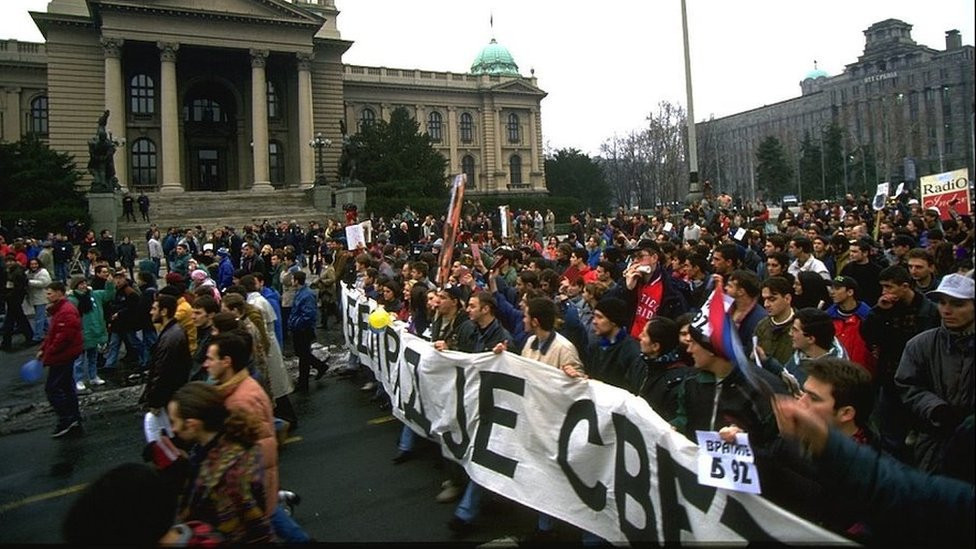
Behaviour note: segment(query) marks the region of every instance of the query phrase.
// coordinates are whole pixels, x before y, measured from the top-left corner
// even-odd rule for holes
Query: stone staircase
[[[339,219],[343,216],[341,210],[327,211],[316,210],[312,204],[311,190],[287,189],[267,192],[244,191],[163,193],[146,193],[150,200],[150,218],[165,235],[166,228],[173,226],[186,228],[200,225],[209,232],[219,227],[230,226],[240,229],[245,224],[261,223],[266,219],[271,221],[292,220],[304,225],[313,220],[324,223],[329,217]],[[142,222],[136,205],[137,222],[126,221],[120,217],[115,241],[119,242],[128,235],[137,246],[145,242],[145,233],[150,223]],[[140,256],[145,252],[140,245]]]

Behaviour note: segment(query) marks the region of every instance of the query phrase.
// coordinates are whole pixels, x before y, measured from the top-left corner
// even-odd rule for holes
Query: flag
[[[722,283],[716,283],[713,293],[709,297],[691,326],[699,331],[707,339],[710,344],[712,352],[730,361],[736,369],[741,371],[747,382],[766,396],[772,396],[772,390],[766,381],[762,379],[757,371],[757,367],[750,359],[750,355],[743,345],[730,311],[734,299],[724,293]]]
[[[466,182],[466,175],[462,173],[454,178],[451,188],[451,196],[446,220],[444,226],[444,232],[440,255],[438,272],[435,280],[437,284],[444,285],[447,281],[452,263],[456,237],[459,225],[464,193]]]

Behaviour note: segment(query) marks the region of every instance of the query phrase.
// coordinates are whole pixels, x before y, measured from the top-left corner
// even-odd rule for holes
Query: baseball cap
[[[925,213],[933,213],[937,216],[941,216],[941,211],[938,207],[934,206],[929,206],[931,207],[926,208]]]
[[[943,278],[936,290],[927,293],[930,295],[944,295],[952,298],[964,300],[970,300],[974,299],[976,292],[976,282],[970,277],[959,274],[949,274]]]
[[[835,287],[844,287],[851,290],[855,290],[855,294],[859,289],[859,285],[857,281],[853,278],[848,276],[838,275],[832,279],[831,284]]]

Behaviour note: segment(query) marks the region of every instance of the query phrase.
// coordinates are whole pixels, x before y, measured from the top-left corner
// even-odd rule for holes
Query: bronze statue
[[[346,186],[355,182],[355,177],[359,153],[359,145],[352,137],[347,134],[347,128],[344,120],[340,119],[339,123],[342,136],[342,152],[339,164],[339,173],[341,186]]]
[[[90,158],[87,167],[94,178],[89,192],[98,193],[112,193],[118,185],[114,163],[114,155],[116,146],[106,128],[107,121],[110,114],[110,110],[105,110],[98,120],[98,126],[95,136],[88,141],[88,145]]]

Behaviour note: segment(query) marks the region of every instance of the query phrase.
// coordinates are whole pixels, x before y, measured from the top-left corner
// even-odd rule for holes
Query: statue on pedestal
[[[339,123],[342,136],[342,153],[339,164],[340,186],[344,187],[352,185],[356,182],[355,176],[357,167],[360,147],[347,132],[347,127],[344,120],[340,119]]]
[[[88,141],[88,145],[90,157],[87,168],[94,178],[90,189],[92,193],[112,193],[118,185],[114,163],[114,156],[116,145],[106,128],[107,121],[110,114],[110,110],[105,110],[98,120],[98,126],[95,136]]]

